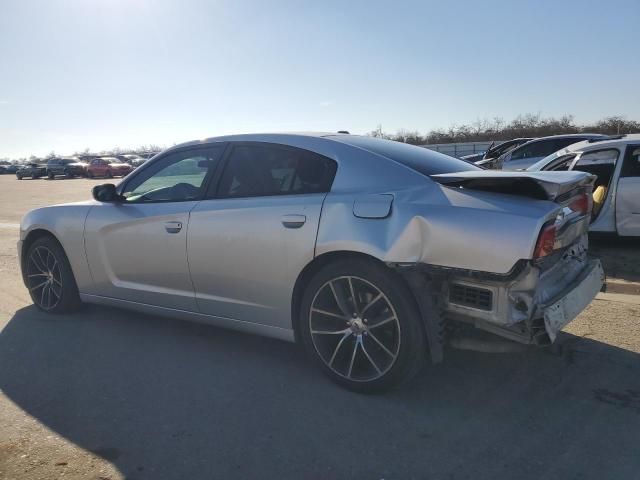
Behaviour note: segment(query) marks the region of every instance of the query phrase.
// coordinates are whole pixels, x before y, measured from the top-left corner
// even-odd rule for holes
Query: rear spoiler
[[[506,172],[486,170],[476,170],[444,174],[430,175],[431,179],[441,184],[454,187],[523,196],[541,200],[561,201],[569,193],[581,187],[587,187],[591,190],[596,177],[584,172],[573,171],[541,172]]]

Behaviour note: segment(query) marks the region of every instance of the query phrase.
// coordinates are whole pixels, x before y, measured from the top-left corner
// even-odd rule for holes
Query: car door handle
[[[306,216],[304,215],[292,214],[282,215],[281,221],[285,228],[300,228],[306,221]]]
[[[172,233],[172,234],[181,232],[182,227],[182,223],[177,221],[172,221],[170,222],[166,222],[164,225],[165,229],[168,233]]]

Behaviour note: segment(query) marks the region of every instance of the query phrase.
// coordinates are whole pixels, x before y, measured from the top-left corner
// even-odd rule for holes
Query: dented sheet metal
[[[601,289],[604,282],[604,273],[601,264],[599,260],[591,260],[589,265],[575,287],[560,299],[545,308],[544,313],[545,328],[552,342],[555,341],[558,332],[578,315],[581,311],[585,309]]]

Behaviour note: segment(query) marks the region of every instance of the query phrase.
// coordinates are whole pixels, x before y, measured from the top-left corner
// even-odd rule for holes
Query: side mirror
[[[123,201],[123,197],[122,197],[117,193],[115,185],[111,184],[101,184],[103,185],[98,185],[92,188],[92,194],[94,199],[100,202],[110,203],[111,202],[118,202]]]

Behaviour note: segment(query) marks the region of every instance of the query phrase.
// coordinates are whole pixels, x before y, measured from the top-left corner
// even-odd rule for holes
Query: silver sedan
[[[505,173],[482,170],[466,162],[418,147],[374,138],[343,134],[265,134],[221,137],[181,144],[161,153],[126,177],[119,185],[106,184],[93,188],[94,201],[41,208],[28,213],[22,221],[19,248],[24,281],[36,306],[49,313],[76,311],[83,302],[123,307],[156,315],[169,315],[301,343],[320,368],[339,384],[357,391],[379,391],[392,387],[416,373],[426,361],[441,362],[445,343],[473,337],[479,329],[520,344],[548,345],[554,341],[559,330],[585,308],[602,286],[603,276],[599,262],[586,257],[593,176],[581,172]]]

